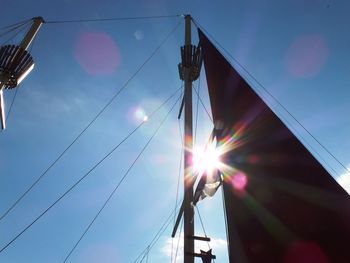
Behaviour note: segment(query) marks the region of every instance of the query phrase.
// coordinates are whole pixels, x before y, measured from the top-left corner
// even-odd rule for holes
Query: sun
[[[194,149],[193,154],[192,160],[193,168],[195,173],[201,174],[205,172],[211,172],[216,169],[218,169],[221,163],[220,158],[220,154],[219,150],[216,149],[214,142],[206,147],[198,147]]]

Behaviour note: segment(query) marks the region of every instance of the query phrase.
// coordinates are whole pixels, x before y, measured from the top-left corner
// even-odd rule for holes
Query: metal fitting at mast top
[[[36,17],[32,19],[32,24],[30,28],[19,45],[6,45],[0,48],[0,116],[1,128],[5,129],[6,125],[5,120],[5,107],[4,103],[3,90],[16,88],[19,84],[30,72],[34,66],[34,61],[30,54],[27,50],[44,21],[42,17]]]
[[[185,45],[181,47],[181,62],[178,66],[180,79],[182,80],[186,80],[195,81],[199,76],[201,68],[202,62],[202,52],[200,46],[196,47],[195,45]]]

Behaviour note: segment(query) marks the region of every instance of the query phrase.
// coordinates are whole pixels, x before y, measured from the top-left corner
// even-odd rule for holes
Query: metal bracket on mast
[[[19,84],[30,72],[34,66],[34,62],[31,56],[27,50],[41,26],[44,21],[42,17],[33,17],[33,23],[31,27],[24,38],[19,46],[13,45],[5,45],[0,48],[0,110],[1,126],[4,130],[6,126],[5,117],[5,108],[3,96],[3,90],[16,88]]]
[[[200,74],[200,71],[202,63],[202,52],[200,46],[188,45],[184,45],[186,46],[181,47],[181,57],[182,61],[178,66],[180,79],[185,80],[193,81],[197,80]]]
[[[181,80],[184,80],[189,79],[190,81],[194,81],[198,79],[199,78],[202,62],[202,54],[201,49],[199,45],[197,47],[193,45],[186,45],[182,47],[181,48],[181,54],[182,62],[178,64],[179,75]],[[181,117],[182,111],[184,107],[185,99],[185,97],[183,97],[180,108],[178,116],[178,119],[182,118]]]

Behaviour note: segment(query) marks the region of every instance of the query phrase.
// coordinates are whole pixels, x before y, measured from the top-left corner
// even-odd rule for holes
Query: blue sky
[[[35,69],[21,85],[5,131],[0,134],[0,212],[5,211],[12,203],[49,165],[65,148],[137,69],[179,21],[180,26],[155,56],[84,135],[50,171],[37,187],[0,223],[0,241],[1,247],[29,223],[85,172],[142,121],[142,112],[149,114],[181,85],[178,75],[179,48],[184,38],[182,17],[169,19],[67,24],[43,24],[31,52],[36,62]],[[350,3],[346,1],[317,0],[263,1],[259,0],[239,1],[98,1],[94,0],[34,1],[0,0],[2,11],[0,27],[39,15],[48,20],[163,15],[189,13],[207,30],[257,79],[319,140],[346,166],[350,163],[349,146],[350,120],[348,116],[350,93],[350,59],[348,49],[350,42],[348,31]],[[70,258],[70,262],[132,262],[151,240],[174,207],[181,146],[177,117],[178,105],[174,110],[106,208]],[[175,101],[172,100],[100,166],[79,186],[0,255],[0,262],[62,262],[69,251]],[[212,245],[219,262],[226,262],[224,219],[222,215],[221,192],[213,198],[200,202],[199,207],[208,235],[214,239]],[[336,176],[344,174],[344,170],[333,160],[280,108],[247,75],[241,68],[237,67],[257,91],[284,121],[311,145],[310,151]],[[170,227],[162,236],[149,255],[149,262],[168,262]],[[199,145],[204,144],[212,128],[204,109],[199,105],[198,137],[196,141]],[[200,95],[209,108],[204,74],[201,78]],[[8,106],[15,91],[5,91]],[[103,55],[97,57],[91,56],[91,50]],[[199,222],[195,229],[201,234]],[[198,38],[193,30],[194,43]]]

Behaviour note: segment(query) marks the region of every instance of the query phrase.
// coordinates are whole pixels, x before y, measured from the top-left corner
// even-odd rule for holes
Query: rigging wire
[[[346,172],[350,172],[350,169],[349,169],[333,154],[304,126],[279,100],[270,92],[266,89],[264,85],[248,71],[245,67],[222,46],[213,36],[194,19],[193,20],[194,24],[199,28],[205,32],[226,54],[252,79],[265,91],[269,96],[271,98],[297,123],[298,123],[300,127],[310,135],[317,143],[321,148],[329,154]]]
[[[2,45],[5,45],[9,42],[15,38],[21,33],[27,29],[28,29],[30,25],[28,24],[19,30],[13,35],[3,42]],[[14,31],[16,30],[11,30]]]
[[[145,258],[146,258],[146,263],[147,263],[148,259],[148,256],[150,251],[149,244],[146,248],[146,250],[143,255],[143,256],[140,261],[140,263],[142,263]]]
[[[198,91],[194,88],[193,90],[194,90],[197,95],[199,99],[199,101],[204,109],[207,115],[213,124],[213,120],[209,112],[203,102],[200,96],[199,95]]]
[[[198,112],[198,102],[200,102],[209,118],[211,121],[212,123],[213,121],[213,120],[211,116],[203,102],[199,94],[199,90],[200,84],[199,84],[198,88],[198,92],[195,87],[193,88],[197,95],[197,114]],[[143,255],[140,262],[143,260],[146,254],[148,246],[139,254],[139,256],[132,262],[137,262],[139,258]],[[179,237],[175,255],[174,262],[176,262],[177,255],[180,238],[181,231],[179,231]],[[180,119],[179,122],[179,126],[182,144],[183,145],[182,131],[181,130]],[[158,238],[160,237],[156,238],[158,234],[164,226],[169,218],[168,218],[164,224],[162,226],[156,235],[154,239],[160,239]],[[172,212],[170,216],[174,215],[174,219],[176,216],[176,207],[173,212]],[[201,222],[204,233],[205,231],[203,223],[204,222]],[[183,220],[182,220],[180,225],[180,229],[182,228]],[[178,190],[177,188],[176,199],[178,195]],[[172,252],[171,255],[171,260],[173,256],[173,251]],[[197,128],[197,120],[196,122],[196,130]],[[178,181],[178,188],[179,186],[179,179]],[[181,161],[180,160],[180,165],[181,165]],[[181,170],[181,166],[180,167],[179,169]],[[176,201],[175,203],[178,205]],[[152,239],[151,244],[153,241]],[[172,246],[173,246],[173,243],[172,242]],[[170,223],[171,222],[167,223],[170,224]],[[172,247],[172,251],[173,249],[173,247]],[[197,116],[196,119],[198,118]]]
[[[172,209],[170,214],[164,222],[163,224],[157,232],[156,234],[151,241],[148,246],[141,252],[133,262],[134,263],[135,263],[144,255],[147,250],[147,247],[149,247],[150,251],[157,242],[161,236],[165,231],[168,227],[172,221],[172,219],[171,221],[174,212]]]
[[[332,166],[320,153],[311,143],[310,144],[303,134],[295,127],[295,125],[291,122],[284,116],[283,117],[282,112],[279,117],[293,133],[295,135],[296,135],[303,144],[309,147],[308,149],[313,153],[319,157],[324,163],[324,168],[331,174],[330,170],[336,175],[340,176],[339,171],[336,171]],[[257,90],[256,92],[264,101],[268,101],[268,99],[265,94],[263,94],[261,90]],[[272,105],[271,107],[270,105],[271,110],[278,112],[276,105]]]
[[[32,226],[52,208],[58,203],[70,192],[86,178],[94,170],[106,159],[118,148],[137,131],[145,122],[142,122],[128,134],[101,159],[90,168],[88,172],[87,172],[78,180],[55,201],[38,216],[28,225],[14,237],[4,246],[0,249],[0,253],[2,252],[18,238]],[[155,110],[150,114],[148,120],[165,105],[169,100],[175,96],[180,89],[181,88],[179,88]]]
[[[25,30],[29,28],[29,23],[31,20],[32,19],[28,20],[27,20],[14,24],[14,27],[7,32],[9,33],[23,26],[25,26],[20,30],[18,31],[12,36],[4,42],[3,43],[2,45],[5,45],[13,39],[19,34]],[[10,106],[6,115],[6,122],[10,121],[9,120],[9,117],[11,112],[20,86],[18,86],[15,90],[15,92],[13,98],[12,98]],[[31,47],[30,45],[29,53],[32,51],[35,41],[37,35],[36,35],[33,40]],[[5,35],[8,33],[3,33],[5,34],[1,34],[0,37]],[[12,26],[8,26],[4,28],[8,28]],[[0,222],[1,220],[3,218],[0,218]],[[3,131],[2,129],[1,132]]]
[[[150,250],[149,245],[148,245],[146,249],[146,251],[142,258],[141,257],[140,263],[142,263],[145,258],[146,258],[146,263],[148,262],[148,258]]]
[[[198,82],[198,86],[196,91],[197,95],[196,113],[195,130],[195,135],[194,140],[195,142],[197,137],[198,121],[198,110],[200,98],[200,87],[201,82],[199,77]],[[206,238],[207,236],[204,226],[199,210],[198,206],[195,206],[198,214],[203,231],[205,235]],[[204,108],[208,115],[209,116],[210,116],[204,104],[202,104]],[[209,242],[207,242],[209,249],[211,249]],[[215,260],[213,258],[214,263],[215,263]],[[213,120],[210,117],[211,121]]]
[[[171,18],[175,18],[183,16],[180,14],[176,14],[174,15],[168,15],[148,16],[128,17],[103,18],[93,19],[87,19],[59,20],[49,20],[44,22],[47,24],[53,24],[72,23],[93,22],[98,22],[113,21],[117,21],[136,20],[141,20],[156,19]]]
[[[145,258],[146,256],[147,258],[150,251],[149,248],[149,244],[146,248],[142,258],[141,257],[140,263],[142,263]]]
[[[206,233],[206,232],[203,222],[202,218],[200,214],[198,206],[197,205],[195,206],[199,217],[200,221],[203,231],[203,232],[206,238],[207,237],[208,237]],[[208,247],[210,249],[211,249],[209,241],[207,241]],[[213,259],[213,262],[215,263],[215,259]]]
[[[222,198],[222,202],[224,215],[225,228],[226,236],[227,249],[228,253],[228,259],[230,255],[230,253],[229,236],[227,220],[226,207],[224,195],[224,187],[222,183],[221,188]]]
[[[64,260],[63,263],[67,262],[67,261],[76,248],[84,237],[88,232],[94,223],[106,206],[110,200],[114,195],[119,188],[120,186],[127,177],[134,166],[147,148],[167,119],[177,103],[180,99],[182,97],[179,97],[175,102],[166,115],[162,120],[157,128],[149,139],[139,153],[127,170],[119,181],[115,188],[113,190],[109,195],[102,206],[97,213],[90,223],[86,228],[83,233],[70,251]]]
[[[171,219],[173,215],[176,215],[176,209],[181,203],[182,202],[178,203],[177,204],[175,208],[168,217],[158,231],[150,243],[137,257],[133,262],[134,263],[138,261],[141,257],[141,261],[140,261],[141,263],[145,256],[146,251],[147,253],[147,248],[150,247],[150,251],[152,249],[166,229],[167,229],[171,222],[170,218]],[[177,244],[174,260],[175,263],[176,261],[178,251],[181,234],[181,231],[179,231],[178,241]],[[183,220],[182,219],[180,225],[179,229],[182,229],[183,224]],[[179,124],[179,126],[181,132],[181,127]],[[183,142],[183,139],[181,139],[181,142]],[[183,95],[179,96],[182,97],[182,96]],[[182,132],[179,133],[182,134]],[[143,254],[143,258],[142,256]]]
[[[11,103],[8,110],[6,118],[6,122],[8,123],[10,114],[14,104],[18,91],[20,86],[18,86],[15,90],[15,92],[11,101]]]
[[[9,109],[7,113],[6,121],[8,122],[9,121],[9,117],[13,106],[16,98],[17,96],[18,91],[20,87],[19,85],[15,90],[15,93],[12,99]],[[37,39],[37,33],[34,37],[34,38],[31,45],[30,44],[29,53],[31,53],[35,43],[36,37]],[[27,24],[27,27],[24,28],[20,31],[15,34],[13,38],[15,37],[21,32],[25,29],[29,27]],[[6,41],[8,42],[11,40]]]
[[[146,249],[145,254],[144,252],[142,259],[141,257],[140,263],[142,263],[145,258],[149,252],[149,245]]]
[[[200,76],[199,75],[198,81],[198,85],[196,93],[197,93],[196,111],[195,116],[195,123],[194,140],[194,145],[196,145],[197,133],[198,119],[199,103],[200,86],[201,82],[200,80]]]
[[[339,172],[334,169],[328,162],[329,161],[325,160],[323,156],[310,144],[296,128],[284,117],[285,118],[281,118],[283,121],[291,127],[292,127],[294,133],[299,136],[302,140],[309,148],[310,149],[322,160],[329,169],[333,171],[333,173],[339,176],[340,176]]]
[[[176,31],[180,24],[180,21],[166,36],[158,46],[154,50],[150,55],[138,68],[122,86],[112,97],[102,108],[88,124],[81,131],[75,138],[58,156],[46,169],[19,197],[0,217],[0,221],[6,217],[17,205],[41,180],[49,171],[53,167],[56,165],[56,164],[66,153],[78,140],[102,114],[112,103],[121,93],[136,76],[145,66],[155,55],[175,31]]]
[[[16,28],[21,26],[33,20],[32,19],[31,17],[30,19],[28,19],[18,22],[14,24],[2,27],[0,30],[3,30],[9,28]]]
[[[174,263],[176,262],[178,251],[179,246],[181,237],[181,231],[179,231],[177,246],[176,248],[175,255]],[[181,220],[180,229],[182,229],[184,221],[183,219]]]
[[[1,44],[3,46],[5,45],[12,40],[29,27],[29,24],[27,24],[27,25],[20,30],[19,30],[13,35]],[[6,122],[8,122],[9,118],[14,102],[17,95],[18,90],[19,86],[15,89],[15,93],[13,97],[8,111],[6,115]],[[0,37],[12,32],[28,23],[29,19],[28,21],[20,23],[15,24],[16,26],[10,29],[5,33],[1,34]],[[5,130],[0,130],[0,134],[1,133]],[[8,27],[3,27],[5,28],[12,27],[10,26],[6,26]],[[0,216],[0,222],[2,218]],[[16,25],[18,24],[20,24],[20,25]]]
[[[15,87],[15,93],[13,97],[7,113],[6,120],[7,124],[8,123],[10,114],[12,110],[15,100],[17,96],[18,91],[20,87],[19,85],[16,89]],[[31,45],[29,49],[29,53],[31,53],[34,46],[37,35],[35,35]],[[27,27],[23,29],[23,30],[27,28],[28,26]],[[20,32],[18,32],[15,36],[19,33]],[[1,221],[1,217],[0,219]]]
[[[9,26],[2,29],[9,28],[6,31],[0,34],[0,38],[20,28],[26,25],[28,26],[29,25],[29,21],[25,21],[27,22],[20,23],[19,22],[17,26],[16,24],[13,26]]]
[[[183,141],[182,132],[181,128],[180,119],[178,119],[179,132],[181,144],[180,158],[179,165],[178,177],[177,184],[176,194],[174,212],[174,216],[173,225],[175,228],[176,218],[176,209],[178,205],[178,197],[180,181],[182,168],[183,158],[184,143]],[[171,254],[171,261],[172,263],[173,255],[173,239],[172,237]],[[181,93],[181,97],[183,96]]]
[[[146,263],[148,263],[148,258],[150,250],[149,249],[149,245],[148,247],[146,261]]]

